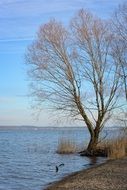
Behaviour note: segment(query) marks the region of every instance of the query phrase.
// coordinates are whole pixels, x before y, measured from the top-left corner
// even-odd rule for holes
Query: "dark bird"
[[[60,171],[59,170],[59,167],[64,166],[64,163],[61,164],[57,166],[56,167],[56,172]]]

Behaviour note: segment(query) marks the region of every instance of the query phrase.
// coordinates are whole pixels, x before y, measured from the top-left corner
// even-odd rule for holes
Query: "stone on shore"
[[[62,179],[61,181],[57,182],[54,183],[45,189],[46,190],[127,190],[127,157],[122,159],[116,160],[112,160],[108,161],[105,163],[95,167],[81,171],[75,173]]]

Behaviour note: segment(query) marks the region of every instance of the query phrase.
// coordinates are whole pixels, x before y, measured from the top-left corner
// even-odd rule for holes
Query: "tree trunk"
[[[87,149],[87,151],[91,153],[95,152],[97,147],[99,135],[99,133],[96,133],[95,130],[93,134],[91,134],[91,135],[89,143]]]
[[[91,134],[90,132],[90,140],[86,150],[82,151],[80,155],[83,156],[98,156],[97,146],[99,137],[99,130],[95,128]]]
[[[99,148],[97,147],[99,138],[99,134],[100,132],[99,128],[95,128],[91,134],[90,132],[90,140],[86,150],[85,150],[81,152],[80,153],[81,156],[98,157],[98,156],[105,157],[107,156],[107,149]]]

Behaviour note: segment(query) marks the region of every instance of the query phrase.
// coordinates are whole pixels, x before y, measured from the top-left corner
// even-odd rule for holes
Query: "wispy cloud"
[[[69,16],[77,10],[83,7],[83,8],[87,8],[95,12],[101,16],[102,16],[106,17],[114,8],[115,7],[124,0],[93,0],[68,0],[36,0],[38,1],[32,0],[1,0],[0,3],[0,36],[3,38],[19,38],[19,36],[23,37],[25,36],[34,35],[39,25],[43,22],[47,21],[49,18],[54,17],[58,18],[62,20],[66,20]]]
[[[33,37],[27,38],[22,38],[18,37],[20,38],[10,38],[0,39],[0,54],[13,54],[11,53],[16,54],[20,54],[18,53],[22,54],[20,53],[24,54],[26,49],[27,45],[31,43],[33,39]]]
[[[27,41],[32,41],[34,38],[34,36],[30,36],[32,37],[25,37],[27,38],[23,37],[15,38],[9,38],[11,39],[8,38],[4,39],[0,39],[0,43],[10,42],[14,42]]]

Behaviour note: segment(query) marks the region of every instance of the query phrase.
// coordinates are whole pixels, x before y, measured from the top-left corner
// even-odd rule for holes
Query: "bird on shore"
[[[61,164],[57,166],[56,164],[56,174],[59,170],[59,167],[64,166],[64,163],[61,163]]]

